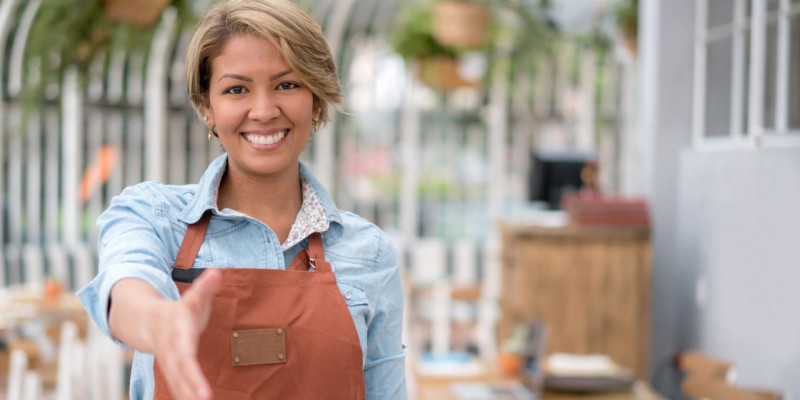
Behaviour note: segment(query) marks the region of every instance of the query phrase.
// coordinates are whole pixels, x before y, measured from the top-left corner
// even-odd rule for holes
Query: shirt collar
[[[196,223],[206,211],[210,210],[216,214],[220,213],[216,205],[217,191],[227,166],[227,153],[224,153],[211,162],[199,181],[197,190],[189,200],[179,217],[180,221],[189,224]],[[329,222],[337,224],[331,224],[330,234],[338,235],[342,224],[342,217],[331,197],[306,165],[300,162],[299,169],[300,177],[309,184],[316,194]]]

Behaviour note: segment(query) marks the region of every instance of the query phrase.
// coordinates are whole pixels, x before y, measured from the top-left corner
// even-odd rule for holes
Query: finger
[[[167,364],[169,365],[169,371],[173,373],[167,379],[170,384],[170,390],[177,399],[192,399],[209,400],[211,396],[211,389],[197,361],[196,354],[197,343],[196,339],[192,333],[187,331],[184,336],[184,340],[180,340],[173,342],[172,347],[173,351],[169,352]]]

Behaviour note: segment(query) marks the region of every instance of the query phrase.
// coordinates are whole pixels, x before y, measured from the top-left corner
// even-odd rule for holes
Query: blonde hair
[[[250,34],[266,38],[276,46],[290,69],[298,75],[301,83],[313,93],[314,105],[319,111],[318,121],[322,125],[330,121],[329,107],[340,108],[343,99],[334,60],[320,27],[299,5],[289,0],[232,0],[213,7],[199,24],[188,47],[186,63],[186,83],[189,98],[195,111],[202,117],[204,113],[203,105],[208,103],[211,62],[215,56],[221,53],[223,47],[230,38],[241,35]]]

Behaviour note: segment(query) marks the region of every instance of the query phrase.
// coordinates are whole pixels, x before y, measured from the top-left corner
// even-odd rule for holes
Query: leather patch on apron
[[[287,363],[287,358],[285,339],[286,333],[284,328],[263,328],[260,329],[235,330],[231,332],[231,362],[234,367],[240,366]]]

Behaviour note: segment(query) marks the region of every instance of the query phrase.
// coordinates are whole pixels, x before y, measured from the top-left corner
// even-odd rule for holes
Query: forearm
[[[116,283],[111,290],[108,321],[112,336],[135,350],[150,353],[155,353],[155,345],[151,327],[162,325],[159,321],[163,319],[164,311],[171,306],[174,306],[174,302],[162,298],[158,291],[145,281],[138,279],[123,279]]]

